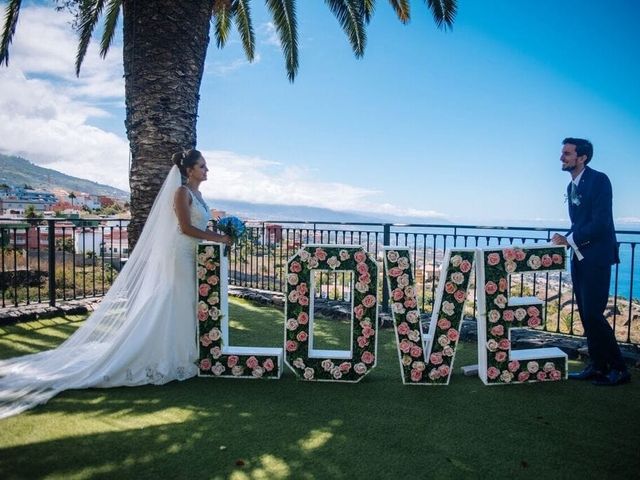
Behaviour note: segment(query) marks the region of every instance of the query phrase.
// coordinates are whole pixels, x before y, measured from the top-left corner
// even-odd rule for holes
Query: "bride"
[[[45,402],[63,390],[96,387],[133,386],[147,384],[161,385],[173,380],[183,380],[196,375],[197,344],[195,323],[196,295],[195,251],[199,239],[229,244],[232,238],[207,230],[210,212],[198,189],[201,182],[206,180],[208,170],[205,160],[199,151],[192,149],[173,155],[174,164],[155,201],[137,245],[126,264],[97,309],[72,336],[56,349],[0,361],[0,418],[11,416]],[[187,178],[183,186],[181,177]]]

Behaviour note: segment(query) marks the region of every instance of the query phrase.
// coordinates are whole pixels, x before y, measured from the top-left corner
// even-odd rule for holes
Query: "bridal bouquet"
[[[246,226],[244,222],[237,217],[233,216],[226,216],[217,220],[215,227],[221,232],[231,237],[234,243],[238,242],[246,233]],[[224,251],[225,255],[229,255],[228,254],[229,245],[225,245],[225,249]]]

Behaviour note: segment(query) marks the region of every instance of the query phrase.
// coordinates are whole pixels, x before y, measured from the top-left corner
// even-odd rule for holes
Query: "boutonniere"
[[[578,206],[582,203],[581,202],[582,195],[577,193],[577,189],[572,189],[570,194],[569,195],[565,193],[564,196],[564,202],[566,203],[570,201],[573,206]]]
[[[570,199],[571,203],[575,206],[579,206],[581,203],[581,195],[576,192],[572,192]]]

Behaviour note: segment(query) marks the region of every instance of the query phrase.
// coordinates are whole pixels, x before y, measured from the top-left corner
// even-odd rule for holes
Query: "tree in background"
[[[80,33],[75,72],[79,72],[95,27],[100,19],[105,19],[100,48],[101,55],[105,57],[114,38],[120,13],[123,20],[123,50],[126,114],[125,125],[130,144],[131,164],[129,175],[131,194],[131,222],[129,226],[129,243],[133,249],[157,193],[171,166],[171,154],[181,149],[196,146],[196,126],[200,87],[209,40],[211,21],[216,44],[220,49],[226,44],[233,23],[237,29],[248,60],[254,60],[255,39],[251,13],[252,0],[55,0],[57,9],[69,9],[75,16],[74,28]],[[346,34],[356,57],[363,56],[366,44],[366,28],[374,12],[376,0],[324,0]],[[264,0],[279,36],[285,61],[288,80],[293,81],[298,71],[298,35],[296,13],[296,0]],[[0,43],[0,63],[8,64],[10,44],[17,25],[22,0],[8,0],[6,20]],[[438,27],[452,27],[458,0],[424,0]],[[410,18],[410,0],[388,0],[399,20],[406,24]]]

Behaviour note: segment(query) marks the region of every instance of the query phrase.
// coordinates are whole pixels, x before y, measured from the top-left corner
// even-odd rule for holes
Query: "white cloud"
[[[57,13],[52,8],[26,7],[22,10],[10,54],[10,65],[0,69],[0,152],[22,156],[37,163],[73,175],[108,184],[128,190],[128,145],[126,139],[91,125],[90,119],[110,117],[110,113],[98,105],[110,102],[121,105],[123,101],[122,58],[117,44],[105,62],[99,57],[95,43],[89,48],[80,79],[75,77],[74,63],[77,40],[71,28],[69,15]]]
[[[262,37],[262,43],[276,47],[279,49],[281,48],[281,42],[277,31],[274,23],[268,22],[261,25],[258,29],[258,31]]]
[[[226,151],[206,151],[202,153],[207,160],[210,171],[209,180],[200,187],[206,197],[260,203],[313,206],[338,210],[345,210],[418,217],[445,217],[440,212],[409,208],[404,209],[388,203],[377,202],[376,198],[381,192],[336,181],[318,181],[312,171],[299,167],[284,166],[279,163]]]

